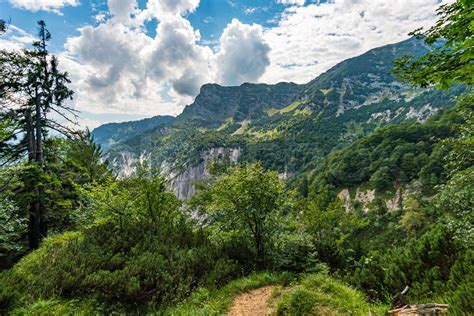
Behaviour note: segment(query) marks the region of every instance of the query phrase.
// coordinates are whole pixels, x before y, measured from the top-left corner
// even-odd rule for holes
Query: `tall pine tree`
[[[66,86],[70,81],[67,73],[58,70],[58,62],[55,56],[51,56],[47,49],[47,43],[51,38],[51,34],[46,28],[45,21],[39,21],[38,40],[33,43],[33,50],[25,50],[21,52],[0,51],[0,99],[1,119],[7,119],[14,122],[10,135],[4,138],[0,147],[3,149],[0,158],[4,164],[19,160],[26,159],[28,164],[24,178],[24,188],[27,192],[29,208],[29,244],[31,249],[37,248],[42,238],[46,237],[48,229],[47,220],[48,211],[44,202],[44,175],[45,169],[43,144],[49,130],[54,130],[69,137],[72,131],[65,125],[52,118],[49,114],[53,113],[65,121],[72,122],[71,115],[75,118],[74,110],[65,103],[68,99],[72,99],[73,91]]]

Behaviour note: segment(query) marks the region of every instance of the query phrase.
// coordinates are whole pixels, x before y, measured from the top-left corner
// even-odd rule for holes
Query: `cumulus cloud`
[[[246,25],[234,18],[231,23],[227,26],[222,35],[220,41],[220,50],[216,57],[217,70],[216,75],[217,82],[220,82],[226,85],[237,85],[243,82],[254,82],[258,80],[265,71],[266,68],[270,63],[269,57],[270,47],[263,39],[263,28],[259,25]]]
[[[271,63],[261,80],[265,82],[292,81],[300,83],[306,82],[343,60],[363,53],[373,48],[387,44],[398,42],[408,38],[408,33],[418,27],[432,24],[436,19],[436,8],[447,1],[429,0],[392,0],[388,1],[376,0],[336,0],[325,3],[317,4],[309,4],[303,7],[293,7],[286,9],[277,27],[267,29],[264,33],[264,37],[272,49],[270,56]]]
[[[308,1],[292,0],[278,0],[289,5],[281,15],[277,26],[266,28],[256,24],[248,25],[234,19],[226,27],[213,49],[201,40],[199,30],[194,29],[185,16],[199,6],[199,0],[148,0],[144,9],[139,9],[136,0],[108,0],[108,12],[100,12],[96,17],[97,26],[87,25],[79,29],[79,35],[68,38],[63,52],[59,54],[60,66],[69,72],[75,92],[74,106],[79,110],[102,117],[109,115],[123,115],[148,116],[160,114],[179,114],[185,105],[191,103],[203,83],[214,82],[227,85],[238,85],[244,82],[260,82],[273,83],[281,81],[307,82],[337,63],[376,47],[406,39],[409,32],[420,26],[427,26],[436,20],[435,11],[441,2],[437,0],[334,0],[321,4]],[[32,42],[34,38],[22,30],[12,26],[0,39],[0,47],[10,49],[19,49]],[[59,10],[62,6],[78,4],[79,0],[9,0],[13,3],[23,3],[33,10],[32,3],[41,4],[37,10]],[[152,19],[158,21],[155,36],[149,36],[143,23]]]
[[[43,11],[52,12],[61,15],[61,9],[66,6],[76,6],[80,4],[79,0],[8,0],[12,5],[19,8],[29,10],[34,12],[39,11]]]
[[[61,56],[61,64],[71,74],[76,92],[76,107],[80,110],[98,114],[102,113],[151,115],[156,114],[178,114],[184,105],[191,103],[202,85],[209,82],[215,82],[223,84],[240,84],[247,81],[256,81],[264,72],[269,63],[268,53],[270,48],[264,41],[262,27],[257,25],[247,25],[235,20],[230,23],[222,34],[218,51],[214,52],[210,47],[200,43],[200,34],[183,15],[196,9],[199,1],[193,0],[172,1],[168,0],[150,0],[144,10],[138,10],[135,0],[108,0],[110,18],[96,26],[87,25],[80,29],[80,36],[69,37],[65,45],[66,50]],[[159,20],[154,38],[150,36],[144,31],[143,20],[153,18]]]
[[[199,4],[200,0],[149,0],[147,3],[147,9],[158,18],[162,18],[167,15],[175,15],[177,14],[182,15],[191,12],[195,11]]]
[[[110,14],[120,22],[124,23],[128,23],[131,18],[131,15],[135,13],[136,11],[137,4],[135,0],[108,0],[108,5]]]
[[[286,5],[292,5],[303,6],[305,4],[306,0],[277,0],[277,4],[278,3]]]
[[[194,30],[189,21],[179,16],[173,16],[163,21],[158,25],[156,38],[144,52],[143,58],[147,61],[147,72],[154,80],[166,80],[170,81],[175,91],[181,94],[191,96],[195,96],[201,85],[211,80],[209,62],[213,55],[211,49],[206,46],[201,46],[196,44],[200,38],[200,33]]]

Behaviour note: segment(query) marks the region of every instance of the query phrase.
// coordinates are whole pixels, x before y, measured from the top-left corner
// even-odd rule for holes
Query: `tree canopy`
[[[414,31],[409,34],[423,38],[428,45],[433,45],[433,51],[417,59],[409,56],[399,59],[396,63],[395,73],[402,79],[423,87],[431,85],[437,85],[446,88],[455,83],[462,83],[470,86],[474,85],[474,25],[472,22],[474,19],[474,2],[470,0],[457,0],[455,3],[442,5],[438,10],[438,20],[435,25],[426,30],[422,28]]]

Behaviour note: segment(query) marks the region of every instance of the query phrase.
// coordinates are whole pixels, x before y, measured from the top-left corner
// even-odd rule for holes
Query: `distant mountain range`
[[[132,167],[134,161],[144,154],[151,163],[161,168],[170,180],[170,186],[180,198],[186,198],[194,193],[193,181],[208,178],[211,163],[253,161],[260,160],[267,168],[278,170],[282,178],[288,178],[314,168],[318,162],[336,148],[342,148],[383,125],[405,121],[424,121],[441,109],[454,105],[453,96],[461,93],[462,87],[455,87],[448,92],[435,89],[416,89],[397,81],[391,73],[394,60],[406,55],[421,56],[431,50],[423,42],[413,38],[403,42],[374,49],[357,57],[345,60],[306,84],[282,83],[274,85],[245,83],[237,87],[225,87],[215,84],[205,84],[194,102],[175,118],[159,116],[141,121],[103,125],[92,132],[96,142],[103,146],[117,169],[125,173]]]
[[[155,117],[143,119],[142,120],[119,123],[111,123],[105,124],[93,130],[92,134],[96,143],[100,144],[103,150],[107,150],[120,142],[126,141],[142,133],[155,128],[161,125],[171,122],[174,117],[170,116],[155,116]]]

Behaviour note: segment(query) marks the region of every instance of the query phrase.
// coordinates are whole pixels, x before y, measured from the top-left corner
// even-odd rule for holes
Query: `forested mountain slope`
[[[144,132],[168,123],[174,118],[171,116],[156,116],[154,117],[137,121],[133,121],[120,123],[111,123],[105,124],[93,130],[92,136],[97,143],[100,144],[103,150],[107,150],[111,147],[118,143],[129,139]]]
[[[362,55],[342,62],[305,85],[282,83],[276,85],[254,84],[244,84],[238,87],[223,87],[216,84],[204,85],[194,103],[186,107],[183,113],[168,123],[155,127],[113,146],[109,153],[118,170],[126,171],[138,157],[144,155],[168,175],[173,189],[180,198],[186,198],[193,194],[192,181],[206,178],[209,174],[208,165],[216,160],[222,162],[228,157],[230,162],[260,160],[266,168],[280,171],[281,178],[287,178],[314,167],[317,161],[328,154],[332,149],[347,145],[378,127],[391,123],[406,121],[422,122],[443,108],[453,105],[452,96],[460,93],[462,87],[456,87],[447,92],[435,89],[416,89],[397,81],[392,74],[393,61],[405,55],[421,56],[430,50],[422,41],[413,38],[403,42],[374,49]]]

